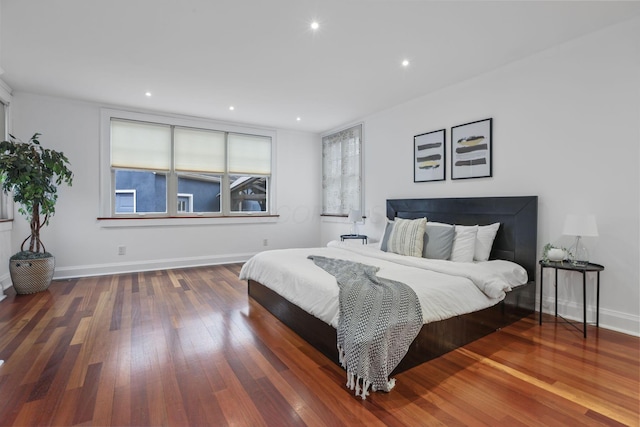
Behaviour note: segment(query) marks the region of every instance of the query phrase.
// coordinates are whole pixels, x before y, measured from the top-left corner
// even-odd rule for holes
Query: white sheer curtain
[[[347,215],[352,210],[361,210],[361,147],[362,125],[358,125],[342,131],[323,137],[323,215]]]

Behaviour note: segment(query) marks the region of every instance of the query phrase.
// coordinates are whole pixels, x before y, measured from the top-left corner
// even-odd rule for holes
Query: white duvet
[[[274,250],[257,254],[244,264],[240,273],[240,280],[252,279],[266,286],[306,311],[334,327],[338,325],[338,288],[335,278],[308,259],[309,254],[353,261],[379,267],[378,276],[402,282],[413,288],[421,302],[424,324],[487,308],[501,301],[512,288],[527,283],[527,272],[520,266],[512,262],[497,260],[474,263],[462,263],[405,256],[380,251],[376,245],[352,245],[340,242],[330,242],[327,247]]]

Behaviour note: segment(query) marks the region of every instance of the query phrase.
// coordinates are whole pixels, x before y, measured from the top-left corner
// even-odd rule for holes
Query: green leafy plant
[[[46,149],[41,146],[39,141],[40,133],[35,133],[28,142],[22,142],[10,134],[11,140],[0,142],[0,183],[4,191],[13,192],[13,200],[20,204],[19,212],[29,219],[31,233],[22,243],[21,248],[22,254],[26,242],[29,241],[28,253],[23,257],[34,257],[33,253],[42,253],[47,254],[45,248],[40,239],[40,231],[42,227],[48,224],[50,218],[55,212],[58,185],[65,183],[71,187],[74,173],[68,168],[69,162],[62,152]]]

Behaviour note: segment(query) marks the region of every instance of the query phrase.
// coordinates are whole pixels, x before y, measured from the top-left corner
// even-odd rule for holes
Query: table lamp
[[[357,235],[357,227],[356,223],[362,221],[362,214],[360,210],[358,210],[352,209],[354,210],[350,210],[350,212],[348,216],[348,220],[352,223],[351,234],[353,235]]]
[[[587,249],[581,241],[581,237],[597,237],[598,233],[595,215],[591,214],[584,215],[572,214],[567,214],[565,219],[563,233],[565,235],[577,237],[574,243],[569,249],[569,259],[572,264],[578,266],[586,266],[589,262],[589,257]]]

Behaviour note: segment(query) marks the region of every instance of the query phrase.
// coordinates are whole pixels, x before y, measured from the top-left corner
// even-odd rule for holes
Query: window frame
[[[4,121],[4,134],[0,136],[1,140],[6,140],[11,132],[10,126],[11,110],[10,106],[11,102],[11,89],[0,78],[0,101],[3,105],[3,115],[0,119]],[[7,222],[11,227],[11,222],[14,218],[14,204],[12,195],[8,194],[0,189],[0,222]]]
[[[277,134],[275,130],[251,127],[174,115],[164,115],[103,108],[101,112],[100,125],[100,194],[99,219],[105,220],[114,219],[137,219],[141,218],[170,219],[180,218],[185,219],[188,224],[194,219],[235,217],[240,218],[277,216],[275,209],[276,194],[275,193],[277,172],[275,166],[277,139]],[[228,171],[223,175],[221,185],[221,195],[224,208],[219,212],[177,212],[177,190],[178,178],[185,173],[173,170],[166,172],[167,178],[167,213],[115,213],[115,174],[112,169],[110,160],[111,156],[111,119],[118,119],[161,124],[176,127],[183,127],[214,131],[267,137],[271,139],[271,172],[268,176],[268,191],[266,211],[236,212],[229,211],[228,204],[229,194]]]
[[[365,200],[364,196],[365,192],[364,183],[364,151],[365,129],[364,122],[358,122],[342,128],[325,133],[321,135],[322,171],[322,182],[323,184],[325,179],[324,172],[324,163],[325,159],[324,152],[324,139],[354,128],[360,127],[360,150],[358,163],[359,165],[359,180],[360,188],[359,201],[360,205],[358,209],[365,213]],[[341,213],[326,212],[324,188],[322,192],[321,209],[321,216],[326,217],[347,217],[350,212]],[[341,205],[344,211],[344,200],[341,200]]]
[[[0,127],[5,131],[0,136],[3,142],[8,137],[7,125],[7,106],[0,96],[0,110],[1,108],[0,119],[4,123],[0,123]],[[9,213],[7,208],[9,196],[5,192],[0,189],[0,220],[9,220]]]

